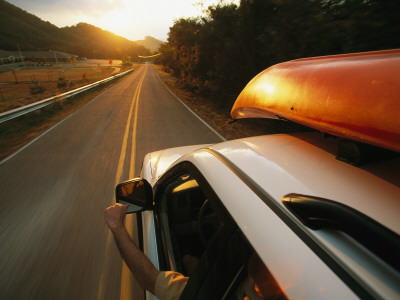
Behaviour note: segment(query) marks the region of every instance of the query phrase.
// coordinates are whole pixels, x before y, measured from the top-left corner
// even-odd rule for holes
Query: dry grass
[[[11,110],[49,97],[54,96],[90,83],[104,79],[120,72],[121,68],[117,66],[108,66],[106,67],[87,67],[61,68],[53,69],[52,67],[23,70],[10,70],[0,69],[0,112]],[[35,86],[37,83],[44,88],[45,92],[34,95],[31,94],[31,87]],[[58,82],[59,78],[63,78],[66,82],[66,87],[58,88]]]
[[[63,119],[70,114],[87,103],[100,93],[112,86],[122,78],[106,84],[64,100],[55,103],[42,109],[10,121],[0,124],[0,160],[1,160],[14,152],[24,145],[38,136],[46,130]]]

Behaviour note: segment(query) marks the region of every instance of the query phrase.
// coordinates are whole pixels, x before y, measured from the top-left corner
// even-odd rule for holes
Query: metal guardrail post
[[[133,69],[121,73],[113,76],[79,88],[73,90],[68,92],[39,101],[28,105],[11,110],[6,112],[0,113],[0,124],[7,121],[18,117],[34,111],[40,109],[53,103],[58,101],[78,94],[100,85],[101,84],[123,76],[133,71]]]

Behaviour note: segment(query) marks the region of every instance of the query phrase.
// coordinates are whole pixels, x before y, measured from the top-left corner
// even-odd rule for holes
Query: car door
[[[170,170],[155,186],[155,205],[152,213],[157,251],[158,255],[156,260],[160,270],[170,270],[182,273],[190,279],[180,299],[245,299],[251,295],[253,300],[260,286],[268,286],[269,293],[277,294],[278,299],[285,299],[286,297],[279,285],[262,262],[225,208],[207,181],[196,167],[188,162],[183,162]],[[254,277],[249,275],[254,272],[252,265],[263,266],[257,270],[263,274],[261,282],[255,286]]]

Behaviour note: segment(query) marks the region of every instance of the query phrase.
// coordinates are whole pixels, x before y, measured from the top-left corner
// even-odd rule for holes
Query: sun
[[[92,24],[101,28],[112,32],[119,35],[129,32],[133,28],[130,28],[132,16],[129,10],[121,8],[122,9],[114,10],[110,11],[110,12],[99,17],[94,18],[90,20],[91,24]]]

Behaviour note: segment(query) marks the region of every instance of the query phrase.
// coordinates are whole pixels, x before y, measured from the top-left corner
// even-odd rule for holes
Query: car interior
[[[165,188],[160,203],[159,213],[162,230],[162,241],[167,251],[164,251],[170,269],[190,277],[188,284],[183,293],[181,299],[203,299],[207,298],[216,299],[266,299],[260,296],[260,287],[267,286],[269,291],[279,295],[273,299],[286,299],[286,297],[272,276],[243,236],[237,226],[222,225],[227,222],[221,220],[214,211],[210,202],[196,180],[192,176],[185,174],[176,179]],[[250,280],[251,273],[263,274],[259,285],[254,286],[254,279]],[[187,256],[192,258],[188,263]],[[197,268],[192,268],[194,263]]]
[[[213,212],[207,198],[202,191],[199,185],[195,179],[188,175],[182,175],[165,189],[160,206],[160,217],[164,234],[164,242],[169,250],[167,259],[170,264],[172,269],[189,276],[190,270],[183,265],[183,257],[188,256],[199,259],[218,228],[218,218]]]

